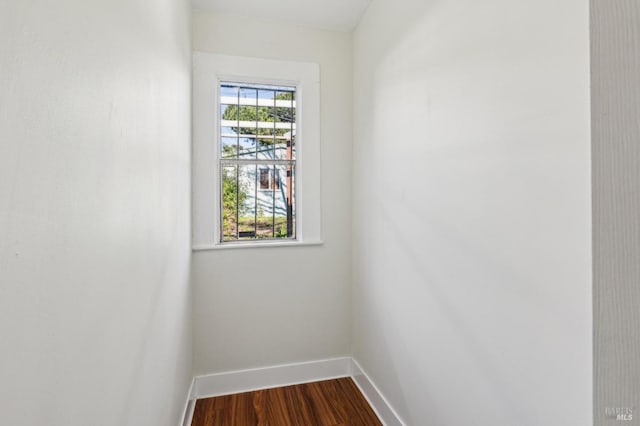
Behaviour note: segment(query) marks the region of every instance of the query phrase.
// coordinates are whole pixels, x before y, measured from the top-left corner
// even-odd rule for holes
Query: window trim
[[[250,247],[273,247],[323,244],[321,236],[320,161],[320,96],[319,65],[314,63],[285,61],[242,57],[201,52],[193,52],[193,152],[192,163],[193,171],[192,250],[201,250]],[[278,240],[221,241],[221,222],[220,183],[221,175],[219,169],[220,160],[219,143],[221,129],[219,120],[220,100],[219,87],[222,82],[291,86],[296,88],[296,119],[297,137],[295,174],[296,178],[296,239]]]

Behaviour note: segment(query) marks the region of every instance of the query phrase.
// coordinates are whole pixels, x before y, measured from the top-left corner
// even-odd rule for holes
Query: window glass
[[[295,147],[296,123],[295,87],[274,86],[223,82],[220,88],[220,130],[221,210],[221,242],[266,239],[295,239],[295,209],[294,172],[296,168]]]

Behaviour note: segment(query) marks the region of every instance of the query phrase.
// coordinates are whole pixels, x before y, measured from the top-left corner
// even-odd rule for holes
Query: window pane
[[[236,158],[238,155],[238,137],[229,138],[231,137],[221,137],[222,149],[222,158]]]
[[[270,160],[274,159],[274,141],[273,130],[264,129],[260,129],[261,136],[258,138],[258,142],[259,146],[257,158],[261,160]]]
[[[263,148],[262,152],[263,156],[261,159],[273,159],[274,141],[274,137],[271,135],[262,135],[258,138],[258,142]]]
[[[221,119],[226,120],[237,121],[238,117],[238,108],[236,105],[222,104],[220,106]]]
[[[278,238],[295,238],[295,232],[294,219],[295,213],[294,205],[295,203],[295,197],[293,185],[293,173],[288,173],[288,169],[292,168],[289,166],[276,166],[274,175],[279,182],[274,191],[275,200],[274,204],[275,228],[275,236]]]
[[[259,99],[264,100],[273,100],[275,97],[275,91],[273,90],[258,90],[258,93]]]
[[[235,131],[233,127],[228,127],[224,126],[222,127],[221,128],[221,137],[236,137],[237,135],[237,131],[236,133],[237,127]]]
[[[293,166],[276,165],[267,167],[255,164],[235,166],[224,166],[223,171],[223,241],[246,240],[273,238],[280,239],[295,238],[295,196]]]
[[[256,147],[257,149],[255,134],[255,129],[245,128],[239,128],[240,137],[239,135],[240,152],[239,157],[246,159],[255,159],[256,155]]]
[[[240,121],[246,121],[253,122],[257,121],[257,110],[256,106],[240,106],[239,109],[239,113]]]
[[[231,241],[237,239],[237,223],[238,201],[239,203],[238,193],[237,166],[225,166],[222,170],[222,225],[222,237],[223,241]]]
[[[222,84],[220,89],[220,93],[221,97],[233,97],[237,98],[238,96],[238,87],[234,85]]]
[[[274,224],[275,217],[273,214],[273,207],[274,195],[271,190],[260,192],[258,199],[257,233],[258,232],[257,238],[263,239],[268,238],[274,238]]]
[[[259,106],[257,109],[257,119],[261,124],[258,126],[261,128],[273,128],[273,125],[269,125],[268,123],[273,123],[275,120],[275,107],[271,106]]]
[[[276,114],[278,122],[289,123],[295,122],[295,111],[293,107],[293,92],[277,92],[276,95]]]
[[[256,236],[256,214],[257,216],[256,190],[257,166],[253,165],[244,165],[239,167],[239,198],[241,201],[239,208],[239,228],[238,237],[240,240],[249,239],[254,239]]]
[[[255,100],[257,97],[257,91],[256,89],[241,87],[240,90],[240,99],[246,101],[250,100],[254,100],[253,104],[254,102],[255,104]]]
[[[291,160],[295,159],[294,155],[294,151],[290,149],[291,143],[289,140],[285,140],[278,138],[274,147],[274,151],[275,159],[282,160]]]

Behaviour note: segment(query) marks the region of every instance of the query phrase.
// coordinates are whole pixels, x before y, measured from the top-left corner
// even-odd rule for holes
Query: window
[[[260,168],[260,175],[259,179],[260,185],[259,189],[263,191],[276,190],[280,190],[280,177],[279,170],[275,167],[271,168]],[[287,177],[291,173],[287,172]]]
[[[250,58],[195,52],[193,67],[193,246],[194,250],[266,246],[321,244],[320,195],[320,106],[319,68],[317,64]]]
[[[296,87],[224,82],[220,84],[220,137],[219,168],[222,174],[220,182],[222,199],[221,230],[222,242],[271,239],[295,239],[295,187],[296,151],[295,143],[296,127]],[[285,178],[280,182],[280,175]]]

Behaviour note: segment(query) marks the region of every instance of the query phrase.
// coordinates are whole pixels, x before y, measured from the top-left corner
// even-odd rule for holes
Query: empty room
[[[15,426],[587,426],[640,425],[640,3],[634,0],[549,0],[517,2],[505,0],[59,0],[0,0],[0,425]]]

